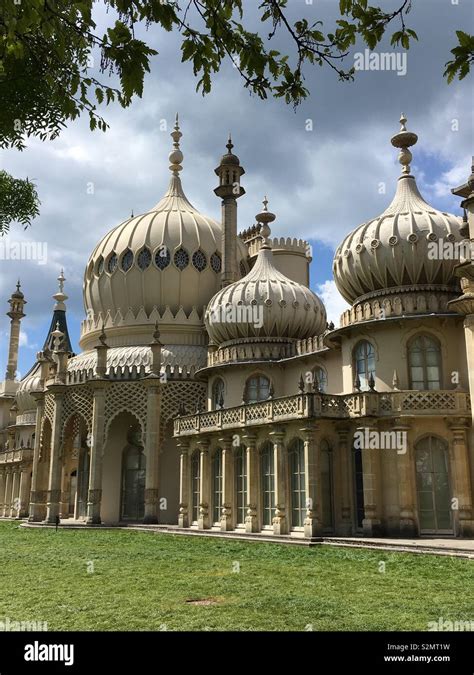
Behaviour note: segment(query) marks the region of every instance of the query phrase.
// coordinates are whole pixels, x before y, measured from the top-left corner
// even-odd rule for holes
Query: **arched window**
[[[327,441],[323,440],[320,445],[321,487],[321,491],[322,503],[321,508],[323,529],[330,530],[334,529],[333,506],[333,472],[331,447]]]
[[[144,516],[145,487],[146,469],[146,459],[142,447],[130,443],[124,450],[122,464],[122,511],[121,515],[123,520],[141,520]]]
[[[291,444],[289,448],[289,466],[291,493],[291,523],[292,527],[303,527],[306,514],[305,468],[304,461],[304,442],[300,439],[295,439]]]
[[[313,382],[316,388],[322,393],[326,393],[327,389],[327,374],[323,367],[317,366],[319,367],[314,368],[313,373]]]
[[[366,340],[362,340],[355,346],[353,354],[354,354],[354,382],[358,376],[360,384],[360,390],[365,391],[369,390],[369,383],[371,374],[375,381],[375,353],[373,345]]]
[[[212,464],[212,498],[213,520],[214,523],[220,523],[221,514],[223,489],[222,455],[222,451],[219,447],[214,454]]]
[[[266,376],[261,375],[250,376],[246,383],[245,392],[245,401],[248,403],[253,403],[268,399],[270,395],[270,381]]]
[[[192,504],[192,522],[197,523],[199,516],[200,492],[200,454],[197,450],[192,456],[191,462]]]
[[[416,466],[416,478],[420,531],[424,533],[452,533],[452,521],[451,494],[449,478],[447,442],[435,436],[428,436],[417,443],[415,448]]]
[[[273,444],[270,442],[266,442],[261,451],[261,477],[262,487],[263,509],[263,516],[262,521],[264,526],[271,526],[275,510],[275,480],[274,453]]]
[[[441,351],[439,343],[436,339],[426,335],[419,335],[409,342],[408,349],[408,356],[409,370],[410,388],[418,390],[432,390],[441,388]]]
[[[246,451],[245,446],[240,446],[236,451],[234,459],[235,463],[235,473],[236,507],[237,509],[236,516],[237,525],[241,525],[245,524],[247,509],[247,474]]]
[[[223,379],[219,378],[214,381],[212,388],[212,408],[215,410],[223,407],[224,403],[224,384]]]

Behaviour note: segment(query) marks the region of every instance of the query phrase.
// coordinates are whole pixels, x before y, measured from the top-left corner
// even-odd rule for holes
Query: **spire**
[[[171,136],[173,140],[173,149],[169,155],[169,159],[170,165],[169,167],[172,172],[173,176],[178,177],[180,172],[183,168],[181,164],[183,160],[183,154],[180,148],[180,141],[182,134],[180,130],[179,123],[178,113],[176,113],[175,123],[173,131],[171,132]]]
[[[402,166],[402,177],[410,175],[410,164],[412,160],[412,154],[408,148],[416,144],[419,137],[414,133],[406,130],[407,119],[403,112],[400,118],[401,130],[390,139],[393,146],[399,148],[400,152],[398,156],[398,160]]]
[[[260,230],[260,234],[263,240],[262,248],[271,248],[270,243],[268,239],[271,233],[271,230],[268,224],[272,222],[276,219],[276,215],[268,211],[268,200],[265,195],[263,202],[263,211],[259,213],[255,216],[257,221],[261,226]]]
[[[58,291],[51,297],[56,301],[54,306],[52,319],[42,351],[48,350],[55,351],[54,342],[54,334],[57,329],[62,333],[62,349],[71,354],[73,353],[72,347],[69,335],[66,317],[66,308],[65,301],[69,298],[64,292],[64,283],[66,279],[62,268],[58,277]]]

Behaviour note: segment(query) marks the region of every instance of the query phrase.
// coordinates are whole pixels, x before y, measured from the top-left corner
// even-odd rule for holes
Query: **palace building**
[[[474,536],[473,494],[474,450],[471,397],[474,387],[474,267],[471,260],[432,256],[432,245],[474,241],[474,168],[465,185],[453,189],[465,210],[463,218],[440,211],[425,201],[410,170],[411,148],[418,140],[402,115],[400,131],[391,138],[402,168],[392,200],[383,213],[352,230],[336,250],[332,272],[338,289],[352,307],[343,313],[338,327],[328,323],[323,302],[309,287],[310,246],[300,239],[272,237],[270,227],[275,218],[266,199],[254,225],[239,232],[236,201],[244,195],[242,167],[230,139],[216,172],[218,184],[214,192],[222,204],[221,223],[200,213],[187,198],[180,179],[183,160],[178,119],[172,132],[173,148],[169,156],[171,179],[165,195],[153,208],[118,225],[98,242],[85,267],[83,290],[85,317],[81,327],[80,353],[74,355],[68,331],[64,277],[61,273],[49,330],[35,363],[21,381],[16,380],[21,321],[25,321],[26,300],[19,283],[9,301],[10,332],[6,378],[0,386],[0,516],[50,524],[60,520],[87,525],[137,523],[191,529],[311,538],[329,536]]]

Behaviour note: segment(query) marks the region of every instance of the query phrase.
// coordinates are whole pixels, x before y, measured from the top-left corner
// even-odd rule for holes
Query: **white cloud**
[[[332,321],[338,328],[341,314],[350,307],[350,306],[339,293],[334,280],[330,279],[317,286],[316,291],[319,296],[324,303],[326,310],[328,323]]]

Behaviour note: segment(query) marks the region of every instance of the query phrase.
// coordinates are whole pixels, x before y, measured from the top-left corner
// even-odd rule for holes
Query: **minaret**
[[[221,285],[224,287],[236,281],[238,277],[237,270],[237,199],[246,193],[240,184],[240,178],[245,172],[241,166],[239,158],[232,153],[233,146],[230,134],[227,146],[228,152],[222,157],[220,165],[214,170],[219,179],[219,185],[214,191],[216,195],[222,199],[222,280]]]
[[[23,310],[26,303],[24,296],[20,289],[20,281],[18,280],[16,291],[14,292],[9,300],[10,310],[7,314],[11,319],[8,360],[6,372],[6,381],[15,381],[18,362],[19,344],[21,321],[25,316]]]

